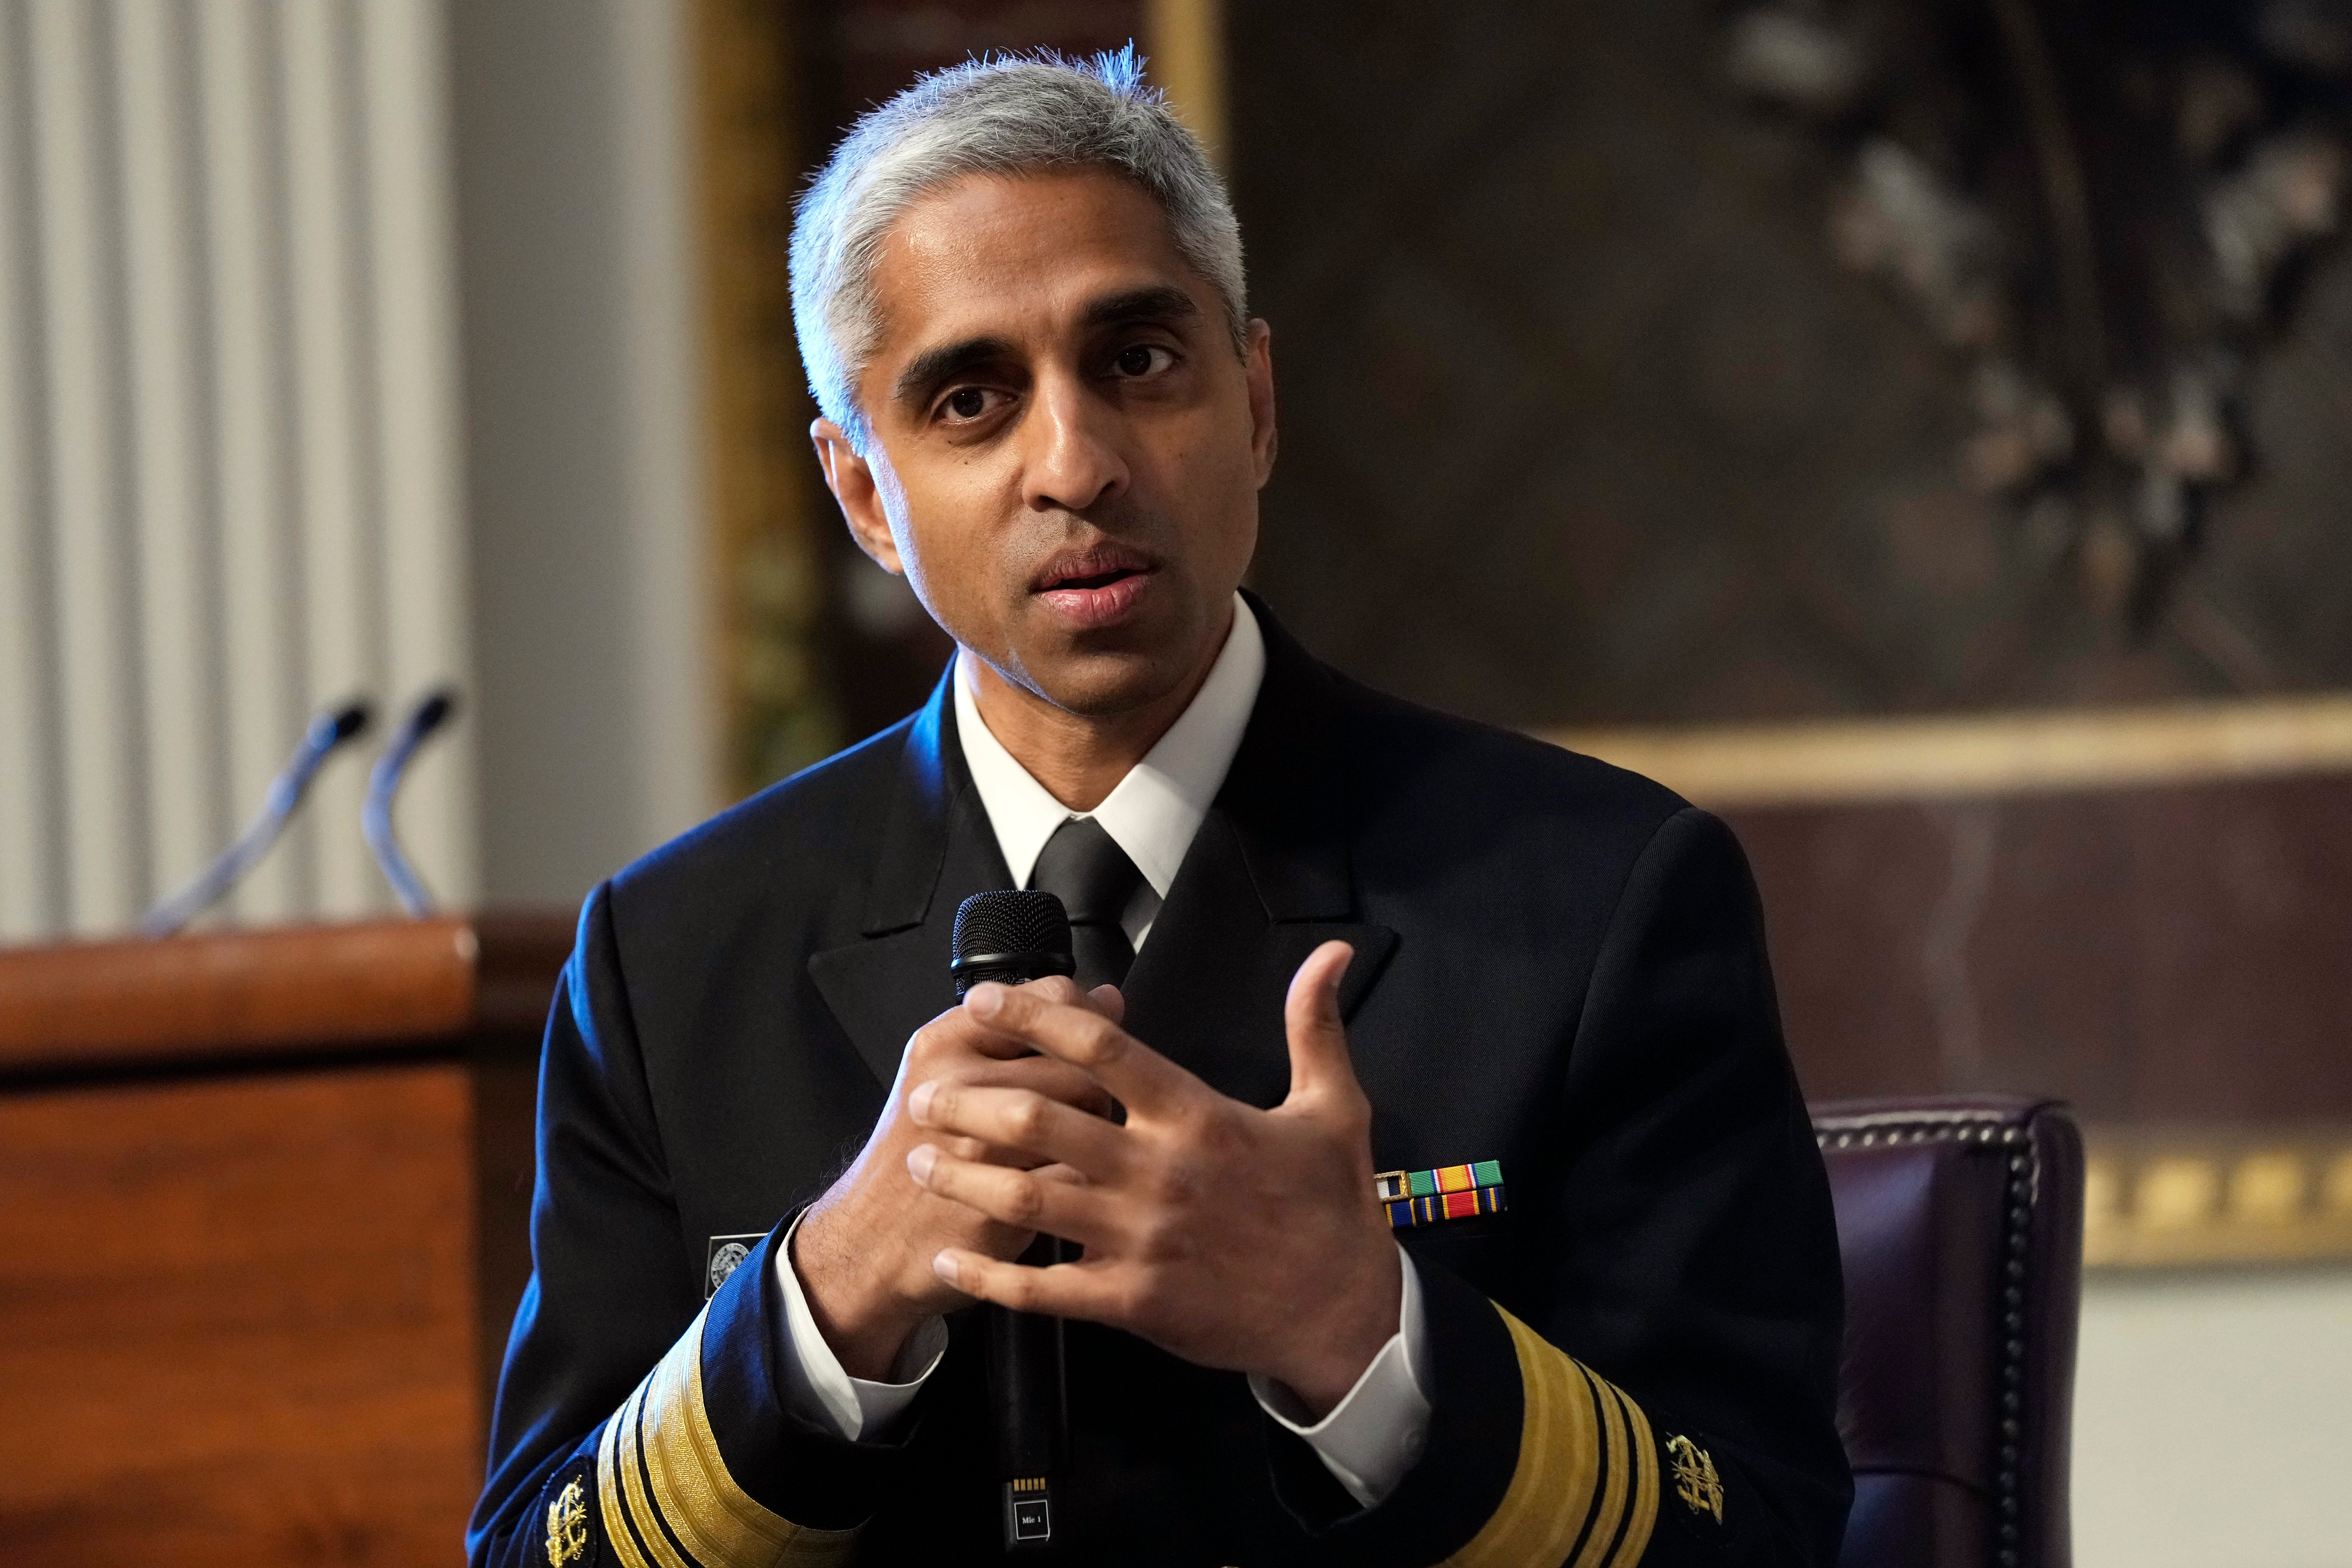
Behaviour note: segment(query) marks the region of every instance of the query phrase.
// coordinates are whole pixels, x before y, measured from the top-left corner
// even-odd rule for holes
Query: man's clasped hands
[[[977,1300],[1121,1328],[1196,1364],[1263,1375],[1283,1384],[1316,1417],[1336,1405],[1397,1328],[1402,1261],[1372,1189],[1369,1103],[1354,1075],[1338,998],[1351,948],[1333,941],[1316,949],[1295,973],[1284,1009],[1291,1072],[1288,1097],[1266,1111],[1229,1098],[1123,1030],[1124,999],[1113,985],[1086,993],[1062,976],[1014,986],[985,983],[912,1036],[877,1124],[857,1158],[801,1221],[792,1254],[820,1331],[851,1374],[881,1379],[922,1321]],[[1013,1262],[1040,1231],[1083,1246],[1081,1260],[1033,1268]]]

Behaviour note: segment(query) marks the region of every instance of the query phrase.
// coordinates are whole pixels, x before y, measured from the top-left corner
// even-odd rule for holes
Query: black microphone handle
[[[991,1400],[997,1413],[996,1455],[1001,1489],[1003,1545],[1009,1553],[1035,1553],[1050,1550],[1054,1534],[1053,1493],[1067,1461],[1067,1375],[1064,1319],[1016,1310],[991,1303],[981,1308]],[[1076,1250],[1055,1237],[1039,1234],[1017,1261],[1041,1268],[1068,1259]]]
[[[1050,1551],[1054,1535],[1053,1490],[1067,1459],[1067,1378],[1063,1319],[983,1304],[981,1314],[990,1397],[998,1417],[996,1439],[1003,1546],[1011,1554]],[[1009,891],[972,895],[959,910],[951,965],[960,996],[982,979],[1015,984],[1073,970],[1066,918],[1057,897],[1042,891]],[[1041,1233],[1018,1260],[1039,1268],[1076,1258],[1076,1247]]]
[[[997,1445],[1000,1474],[1003,1479],[1048,1478],[1062,1471],[1066,1460],[1066,1370],[1063,1320],[1045,1315],[994,1308],[985,1318],[993,1403],[1002,1415]],[[1064,1259],[1059,1239],[1041,1234],[1019,1258],[1021,1264],[1043,1268]]]

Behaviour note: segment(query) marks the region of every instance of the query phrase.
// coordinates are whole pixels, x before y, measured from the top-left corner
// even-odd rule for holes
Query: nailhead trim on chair
[[[2019,1568],[2020,1476],[2023,1372],[2026,1347],[2023,1341],[2025,1285],[2032,1206],[2039,1173],[2028,1128],[2006,1124],[1999,1112],[1957,1110],[1832,1118],[1815,1123],[1816,1146],[1843,1148],[1948,1142],[1999,1144],[2010,1150],[2002,1246],[2007,1258],[1998,1352],[2001,1408],[1995,1481],[1997,1568]]]

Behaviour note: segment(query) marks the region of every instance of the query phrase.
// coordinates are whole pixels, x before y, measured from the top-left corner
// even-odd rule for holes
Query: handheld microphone
[[[1052,1537],[1051,1486],[1066,1459],[1066,1374],[1061,1319],[1012,1310],[990,1304],[982,1308],[991,1394],[999,1415],[996,1455],[1002,1484],[1003,1545],[1008,1552],[1032,1552],[1049,1547]],[[956,917],[950,965],[959,998],[982,981],[1017,984],[1076,970],[1069,924],[1061,900],[1047,891],[1007,891],[977,893],[962,901]],[[1042,1268],[1064,1259],[1062,1242],[1041,1234],[1019,1261]]]
[[[315,773],[333,751],[367,730],[373,713],[365,700],[355,700],[321,711],[312,720],[286,766],[268,787],[262,810],[240,836],[185,889],[152,907],[138,922],[141,934],[152,937],[170,936],[230,890],[269,848],[299,805]]]
[[[362,813],[362,835],[380,868],[409,916],[422,918],[433,913],[434,902],[398,844],[392,809],[406,769],[417,750],[453,713],[457,700],[455,689],[445,687],[429,693],[413,708],[372,770]]]

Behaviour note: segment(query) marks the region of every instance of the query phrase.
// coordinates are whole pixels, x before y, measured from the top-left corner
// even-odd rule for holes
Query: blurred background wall
[[[401,820],[427,879],[450,903],[572,905],[594,879],[727,802],[897,718],[936,679],[947,646],[904,589],[854,552],[816,481],[783,284],[791,196],[843,126],[919,70],[994,47],[1140,46],[1234,180],[1258,310],[1275,323],[1286,437],[1254,581],[1313,647],[1363,679],[1650,770],[1734,822],[1763,887],[1792,1050],[1815,1097],[1972,1088],[2066,1094],[2091,1125],[2095,1157],[2077,1458],[2079,1552],[2088,1566],[2352,1564],[2352,1493],[2320,1483],[2352,1456],[2352,248],[2342,243],[2352,9],[2330,0],[1888,0],[1225,7],[1188,0],[0,0],[0,940],[114,931],[234,832],[316,706],[362,690],[391,708],[455,680],[465,721],[425,759]],[[338,759],[303,825],[228,913],[253,923],[387,909],[355,829],[362,758]]]
[[[705,816],[724,799],[709,618],[714,597],[703,430],[691,26],[680,6],[632,0],[502,0],[447,8],[462,326],[474,642],[477,646],[481,892],[494,903],[575,903],[592,881]]]

